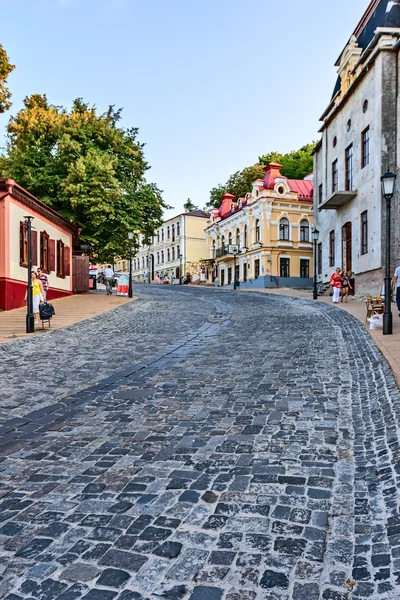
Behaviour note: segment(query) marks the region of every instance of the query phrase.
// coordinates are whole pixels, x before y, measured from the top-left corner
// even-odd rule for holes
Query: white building
[[[336,63],[338,70],[338,79],[332,99],[322,116],[322,138],[315,149],[314,179],[315,187],[314,215],[316,226],[320,233],[317,256],[317,271],[319,280],[327,282],[336,266],[346,269],[354,275],[356,290],[377,292],[382,283],[385,254],[385,203],[382,199],[380,178],[389,169],[397,173],[399,152],[398,93],[396,86],[399,75],[400,7],[397,1],[373,0],[370,4]],[[394,263],[400,259],[398,242],[399,236],[399,218],[398,209],[394,211],[393,253]],[[398,207],[398,192],[395,201]]]
[[[181,214],[166,221],[157,229],[150,245],[142,243],[137,254],[133,259],[133,277],[135,281],[157,281],[166,278],[171,282],[177,281],[188,273],[191,275],[192,281],[200,280],[201,268],[201,259],[207,256],[207,248],[204,230],[207,226],[208,214],[200,210],[196,210]]]

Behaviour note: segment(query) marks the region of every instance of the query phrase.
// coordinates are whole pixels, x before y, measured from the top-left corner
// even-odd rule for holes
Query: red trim
[[[26,283],[2,277],[0,279],[0,310],[10,310],[26,306],[24,300],[26,289]],[[47,297],[49,301],[59,298],[73,295],[72,291],[51,288],[48,292]]]

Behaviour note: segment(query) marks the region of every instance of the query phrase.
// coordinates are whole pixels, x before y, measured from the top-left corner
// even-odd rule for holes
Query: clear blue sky
[[[260,155],[272,150],[289,151],[318,138],[319,118],[329,101],[335,81],[334,63],[370,0],[302,0],[120,0],[1,0],[2,34],[0,39],[16,68],[9,80],[14,103],[8,115],[0,115],[0,132],[4,131],[9,115],[17,112],[25,96],[34,93],[46,93],[51,103],[70,107],[74,98],[80,97],[104,111],[110,103],[123,108],[123,125],[139,127],[139,139],[146,143],[146,158],[152,167],[146,176],[164,190],[165,201],[176,208],[168,216],[181,210],[187,197],[203,208],[213,186],[226,180],[231,173],[255,162]]]

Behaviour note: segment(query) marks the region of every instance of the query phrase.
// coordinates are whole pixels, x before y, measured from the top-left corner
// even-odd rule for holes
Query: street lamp
[[[132,283],[132,241],[134,237],[134,233],[130,230],[128,233],[129,247],[130,245],[129,251],[130,249],[129,256],[129,287],[128,294],[129,298],[133,298]]]
[[[382,189],[382,193],[386,201],[386,242],[385,275],[384,283],[385,295],[385,306],[383,318],[383,335],[393,334],[393,321],[391,309],[391,285],[390,258],[391,236],[391,201],[394,194],[394,190],[396,175],[388,170],[381,178]]]
[[[34,319],[33,308],[32,285],[32,220],[35,218],[30,216],[25,216],[25,223],[27,227],[27,251],[28,271],[27,294],[27,303],[26,326],[26,333],[34,333]]]
[[[314,246],[314,265],[313,270],[314,268],[313,279],[313,300],[317,300],[318,296],[317,295],[317,243],[319,236],[319,232],[315,227],[312,231],[312,238]]]

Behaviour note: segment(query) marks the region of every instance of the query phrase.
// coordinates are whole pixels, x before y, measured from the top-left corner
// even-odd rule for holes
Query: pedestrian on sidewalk
[[[107,295],[112,295],[112,288],[114,276],[114,272],[110,265],[108,265],[104,270],[104,279],[106,286],[106,291]]]
[[[396,300],[397,306],[399,313],[399,317],[400,315],[400,266],[399,266],[395,269],[394,276],[394,284],[396,288]]]
[[[343,271],[342,280],[342,291],[341,302],[343,302],[348,303],[348,299],[349,291],[353,289],[350,283],[350,277],[346,269]]]
[[[36,272],[33,271],[31,274],[32,282],[32,300],[34,319],[36,325],[40,322],[39,315],[39,306],[40,302],[43,302],[44,298],[43,288],[42,284],[40,280],[37,276]],[[24,300],[25,302],[27,299],[27,292],[26,292]]]
[[[44,299],[45,301],[47,298],[47,293],[49,288],[49,284],[47,275],[41,270],[43,269],[38,268],[37,272],[39,280],[41,281],[43,289],[43,293]]]
[[[336,268],[336,269],[335,273],[333,273],[330,279],[330,285],[332,286],[333,290],[333,303],[339,303],[340,293],[342,287],[343,279],[340,268]]]

